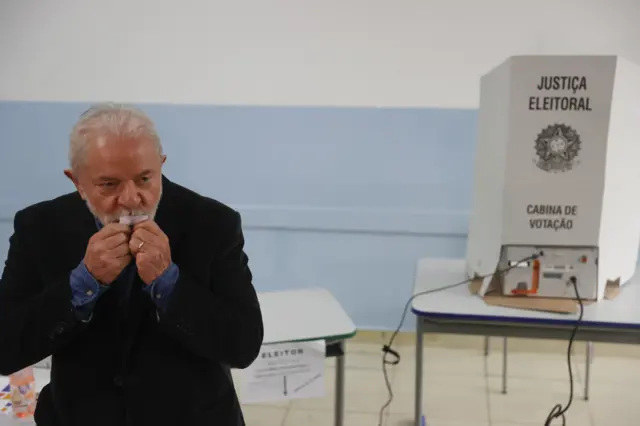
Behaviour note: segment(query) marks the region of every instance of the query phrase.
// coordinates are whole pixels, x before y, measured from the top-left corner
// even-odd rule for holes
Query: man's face
[[[117,222],[121,216],[136,215],[147,215],[154,218],[162,191],[162,180],[161,167],[167,157],[161,156],[154,141],[146,138],[131,139],[126,137],[108,136],[89,143],[85,152],[84,160],[74,173],[66,169],[65,174],[72,180],[90,210],[104,225]]]

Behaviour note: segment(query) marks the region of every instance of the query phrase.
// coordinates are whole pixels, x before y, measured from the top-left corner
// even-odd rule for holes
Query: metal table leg
[[[488,356],[489,352],[489,336],[485,336],[484,341],[484,356]]]
[[[593,360],[593,342],[587,342],[586,353],[585,379],[584,397],[585,401],[589,399],[590,373],[592,360]]]
[[[508,341],[507,337],[503,337],[503,355],[502,378],[502,394],[506,394],[507,392],[507,369],[508,347]]]
[[[343,426],[344,420],[344,406],[345,384],[345,358],[346,354],[345,347],[345,341],[341,341],[338,345],[341,353],[336,356],[336,374],[335,405],[335,426]]]
[[[415,356],[416,360],[415,369],[415,397],[414,426],[421,426],[423,412],[422,411],[423,378],[423,333],[422,320],[418,315],[417,319],[416,330],[416,352]]]

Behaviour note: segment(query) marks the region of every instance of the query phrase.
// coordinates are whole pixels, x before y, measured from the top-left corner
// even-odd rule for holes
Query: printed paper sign
[[[273,402],[283,400],[322,397],[325,393],[325,355],[326,345],[324,340],[308,342],[271,344],[263,346],[257,359],[250,367],[242,371],[241,399],[243,403],[256,403]]]

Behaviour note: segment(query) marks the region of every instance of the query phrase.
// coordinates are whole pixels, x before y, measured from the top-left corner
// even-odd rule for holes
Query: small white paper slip
[[[324,340],[294,343],[283,343],[263,345],[258,357],[251,366],[241,372],[240,400],[247,404],[279,401],[283,400],[321,397],[325,396],[325,361],[326,345]]]
[[[121,224],[130,225],[134,225],[138,223],[148,219],[148,216],[144,215],[140,215],[142,216],[124,216],[120,217],[119,223]]]

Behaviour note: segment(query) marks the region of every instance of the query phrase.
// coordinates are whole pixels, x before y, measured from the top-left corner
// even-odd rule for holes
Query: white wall
[[[640,0],[627,0],[297,0],[182,0],[5,0],[0,2],[0,100],[33,100],[74,101],[119,100],[137,102],[155,102],[272,105],[325,105],[475,107],[478,99],[478,77],[510,55],[529,53],[615,53],[640,63]]]

